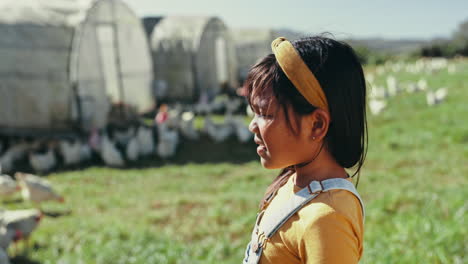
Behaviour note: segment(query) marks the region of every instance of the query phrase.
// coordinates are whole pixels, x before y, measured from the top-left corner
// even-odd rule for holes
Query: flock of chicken
[[[0,164],[5,172],[15,172],[15,165],[20,161],[26,161],[36,173],[45,173],[51,171],[60,164],[67,166],[78,165],[96,158],[111,167],[123,167],[130,162],[134,162],[141,157],[157,154],[162,160],[175,156],[177,147],[182,140],[198,140],[201,134],[205,134],[215,142],[221,142],[232,136],[236,136],[240,142],[247,142],[253,137],[244,121],[244,117],[233,115],[235,109],[241,106],[239,102],[226,104],[227,110],[222,123],[215,123],[212,118],[213,104],[196,105],[191,110],[183,110],[183,106],[177,105],[168,111],[168,117],[165,122],[148,125],[141,123],[123,127],[115,127],[102,130],[93,130],[86,137],[78,138],[37,140],[33,142],[22,139],[9,139],[9,141],[0,141]],[[195,128],[194,122],[196,114],[204,114],[204,127],[200,130]]]
[[[9,263],[9,259],[7,254],[9,246],[13,243],[17,246],[17,242],[24,239],[27,243],[31,234],[39,224],[44,215],[39,209],[42,202],[49,200],[55,200],[60,202],[64,202],[64,198],[56,193],[48,181],[35,175],[16,172],[14,179],[8,175],[3,175],[0,166],[0,197],[4,199],[20,190],[23,200],[31,201],[37,208],[32,209],[14,210],[8,210],[0,209],[0,263]]]
[[[39,224],[44,215],[40,209],[40,203],[47,200],[52,200],[64,202],[64,198],[56,193],[48,181],[43,178],[30,174],[15,172],[14,177],[1,173],[18,171],[14,165],[20,161],[27,161],[33,170],[40,173],[49,172],[61,163],[66,166],[78,165],[97,157],[103,161],[106,165],[114,167],[123,167],[129,162],[135,161],[141,157],[156,154],[163,159],[170,158],[175,154],[178,144],[183,140],[198,140],[203,133],[215,142],[221,142],[234,135],[240,142],[246,142],[251,140],[253,136],[244,121],[244,116],[237,116],[233,114],[241,104],[235,101],[225,102],[226,112],[222,123],[213,121],[212,114],[220,104],[201,104],[193,106],[192,111],[185,109],[178,104],[167,112],[168,116],[164,122],[159,123],[155,122],[149,126],[142,123],[132,125],[124,128],[110,127],[100,131],[94,130],[85,137],[70,139],[53,139],[31,142],[23,139],[19,140],[0,141],[0,199],[4,199],[20,191],[23,200],[31,201],[37,208],[20,210],[8,210],[0,209],[0,263],[9,263],[8,248],[13,242],[16,252],[17,242],[24,239],[27,243],[29,237]],[[194,122],[196,113],[204,116],[204,124],[201,130],[195,128]]]
[[[222,101],[217,101],[200,103],[187,109],[177,105],[168,111],[168,119],[163,123],[154,124],[150,126],[142,124],[116,129],[94,130],[84,138],[42,140],[31,143],[21,139],[5,141],[0,140],[0,163],[3,167],[4,171],[11,172],[15,171],[15,163],[26,159],[34,171],[38,173],[44,173],[53,169],[61,163],[66,166],[77,165],[97,157],[110,167],[123,167],[129,162],[137,161],[140,157],[156,154],[164,160],[175,155],[178,145],[183,139],[194,140],[199,139],[201,133],[208,135],[214,142],[221,142],[234,135],[242,142],[248,142],[252,137],[242,117],[233,115],[242,103],[237,97],[236,100],[226,99]],[[419,92],[426,92],[426,103],[430,106],[436,105],[444,101],[448,94],[448,88],[430,89],[427,80],[421,77],[417,82],[401,82],[391,74],[404,71],[411,74],[434,74],[446,69],[450,75],[456,72],[456,66],[443,59],[420,59],[413,63],[391,62],[376,67],[375,71],[366,74],[366,79],[370,87],[369,102],[369,109],[373,115],[378,115],[386,109],[388,99],[402,92],[412,93]],[[211,117],[213,112],[217,112],[220,108],[225,108],[225,117],[223,123],[215,123]],[[204,116],[204,125],[201,130],[197,130],[194,125],[195,116],[200,114]],[[377,76],[386,75],[386,85],[379,85],[373,82]]]
[[[430,74],[434,74],[446,69],[449,74],[454,74],[456,71],[456,66],[452,64],[449,65],[446,59],[436,59],[426,60],[420,59],[413,63],[406,64],[402,62],[390,63],[377,67],[375,72],[373,73],[366,74],[366,80],[370,86],[369,102],[369,109],[373,115],[379,115],[387,106],[387,99],[403,92],[411,93],[422,92],[426,92],[426,102],[428,106],[433,106],[442,103],[448,95],[448,89],[445,87],[434,89],[429,88],[427,80],[425,78],[421,78],[416,82],[402,83],[404,82],[399,81],[391,74],[387,75],[386,80],[386,86],[380,86],[374,82],[376,75],[383,75],[389,72],[399,72],[404,71],[408,73],[414,73],[419,74],[423,73]]]

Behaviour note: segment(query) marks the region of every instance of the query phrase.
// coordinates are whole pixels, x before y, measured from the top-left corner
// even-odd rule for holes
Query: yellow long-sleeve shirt
[[[312,264],[339,264],[358,263],[363,251],[363,217],[360,202],[353,194],[345,190],[332,190],[320,194],[303,207],[284,224],[267,242],[260,260],[260,264],[297,264],[301,263]],[[287,183],[279,189],[277,194],[265,211],[264,219],[296,192],[301,189],[293,184],[292,175]]]

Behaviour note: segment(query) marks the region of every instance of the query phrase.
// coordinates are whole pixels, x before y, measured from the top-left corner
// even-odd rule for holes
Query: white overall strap
[[[322,181],[313,181],[306,187],[298,192],[281,207],[281,209],[272,214],[268,219],[262,219],[262,225],[261,223],[262,230],[266,237],[266,239],[271,238],[276,232],[285,222],[305,205],[317,196],[322,192],[339,189],[347,190],[355,195],[359,199],[364,217],[364,205],[352,182],[342,178],[335,178]]]
[[[363,221],[365,221],[365,211],[364,204],[358,192],[353,183],[347,180],[340,178],[334,178],[326,180],[325,180],[321,182],[323,187],[324,191],[334,190],[335,189],[339,189],[346,190],[354,194],[358,199],[360,203],[362,211],[363,217]]]

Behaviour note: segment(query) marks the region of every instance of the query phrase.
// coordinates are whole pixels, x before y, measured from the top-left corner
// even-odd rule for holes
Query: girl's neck
[[[311,181],[321,181],[332,178],[346,178],[347,174],[344,168],[338,164],[328,151],[324,148],[316,158],[312,161],[300,166],[294,166],[295,170],[295,174],[293,180],[294,184],[299,187],[303,188],[307,186]]]

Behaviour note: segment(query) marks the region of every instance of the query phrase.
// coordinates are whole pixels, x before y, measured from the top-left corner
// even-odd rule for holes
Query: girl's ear
[[[310,138],[315,141],[321,141],[326,135],[327,134],[330,122],[330,114],[322,109],[319,108],[309,115],[310,120],[309,121],[311,125],[310,134]]]

